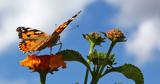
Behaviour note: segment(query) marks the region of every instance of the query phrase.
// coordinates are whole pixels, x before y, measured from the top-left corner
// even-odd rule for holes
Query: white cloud
[[[120,9],[120,13],[116,19],[116,22],[117,20],[119,24],[129,27],[135,25],[137,25],[147,18],[153,17],[156,16],[160,16],[160,7],[159,3],[160,5],[160,0],[105,0],[108,2],[114,5],[119,7]]]
[[[153,59],[155,54],[154,55],[154,51],[158,46],[159,48],[160,39],[158,39],[160,33],[160,29],[157,29],[157,27],[160,27],[159,21],[160,23],[160,18],[153,18],[155,19],[150,19],[146,20],[143,22],[141,24],[138,28],[138,30],[132,33],[132,37],[128,39],[132,39],[127,42],[127,47],[128,51],[134,54],[135,54],[136,58],[136,63],[141,64],[146,63],[144,62],[151,61]]]
[[[0,0],[0,38],[1,38],[0,43],[0,52],[1,52],[8,48],[8,46],[12,44],[17,38],[18,40],[17,32],[15,31],[18,26],[27,26],[40,29],[44,31],[48,31],[48,33],[50,29],[54,30],[53,28],[55,27],[54,24],[57,23],[64,21],[64,18],[69,18],[64,16],[68,16],[72,15],[80,10],[81,10],[92,0],[26,0],[16,0],[12,1],[8,0]]]
[[[152,59],[153,57],[153,55],[152,54],[156,51],[154,50],[159,49],[160,41],[158,38],[159,38],[160,28],[160,7],[160,0],[106,0],[107,2],[112,4],[118,7],[119,7],[120,11],[119,15],[117,17],[114,21],[117,21],[118,24],[123,27],[128,29],[134,28],[134,32],[133,30],[131,34],[132,37],[128,37],[127,36],[128,40],[126,48],[129,53],[134,53],[134,55],[136,58],[136,63],[141,64],[143,64],[149,61],[149,59]],[[137,28],[134,27],[138,26],[137,27]]]

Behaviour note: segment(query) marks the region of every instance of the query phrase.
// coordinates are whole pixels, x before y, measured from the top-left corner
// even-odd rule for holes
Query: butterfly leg
[[[33,53],[32,52],[28,52],[27,55],[32,55]]]
[[[58,52],[61,51],[62,47],[62,43],[59,43],[60,47],[58,51]]]
[[[50,56],[52,53],[52,47],[50,47]]]
[[[61,51],[62,47],[62,43],[59,39],[58,41],[60,41],[56,44],[54,46],[60,45],[60,49],[59,47],[58,52]],[[52,51],[52,47],[50,47],[50,56],[53,52]]]
[[[40,52],[41,51],[37,51],[36,55],[38,55]]]
[[[56,45],[60,45],[59,50],[58,48],[58,52],[61,51],[62,47],[62,43],[59,39],[59,43]]]

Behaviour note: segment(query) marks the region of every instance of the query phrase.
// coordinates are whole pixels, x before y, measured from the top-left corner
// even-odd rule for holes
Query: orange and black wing
[[[51,37],[50,36],[50,35],[47,34],[39,30],[35,29],[22,27],[18,27],[17,30],[19,37],[20,40],[19,45],[20,50],[24,52],[24,53],[28,52],[32,52],[37,51],[37,47]]]
[[[80,10],[78,13],[73,16],[71,17],[73,18],[71,18],[62,24],[57,28],[56,29],[52,34],[52,36],[56,34],[58,35],[71,23],[81,12]]]

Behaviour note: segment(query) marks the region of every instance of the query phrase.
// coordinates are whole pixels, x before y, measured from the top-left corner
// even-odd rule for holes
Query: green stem
[[[93,44],[92,42],[90,45],[89,55],[92,53],[95,46],[94,42]]]
[[[98,82],[99,78],[97,77],[93,78],[92,77],[91,84],[98,84]]]
[[[107,53],[107,56],[109,56],[114,46],[115,46],[116,42],[112,42],[110,45],[109,49]],[[100,70],[100,73],[102,73],[106,65],[103,65]]]
[[[87,84],[88,76],[89,74],[89,70],[87,69],[86,71],[84,84]]]
[[[106,70],[101,76],[100,78],[111,72],[115,72],[117,68],[116,67],[109,70]]]
[[[40,76],[40,80],[41,84],[45,84],[47,72],[39,72]]]
[[[101,76],[99,72],[98,72],[100,68],[99,65],[94,73],[94,75],[92,77],[91,84],[97,84],[99,79],[100,79]]]
[[[87,84],[89,72],[89,71],[86,67],[86,72],[85,77],[84,84]],[[92,53],[95,46],[95,44],[91,42],[90,46],[89,55]],[[88,64],[90,65],[90,60],[88,60]]]
[[[109,56],[112,50],[116,43],[114,42],[112,42],[109,49],[107,53],[107,56]]]

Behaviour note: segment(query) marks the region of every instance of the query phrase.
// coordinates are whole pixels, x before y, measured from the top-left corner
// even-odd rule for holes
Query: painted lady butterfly
[[[67,21],[62,24],[50,35],[39,30],[30,28],[29,27],[25,28],[27,27],[18,27],[16,30],[18,33],[20,41],[19,44],[19,49],[25,53],[30,52],[40,51],[41,50],[47,48],[45,47],[50,47],[50,48],[55,45],[56,45],[56,44],[60,37],[60,33],[76,18],[80,13],[82,11],[80,11],[71,18]]]

